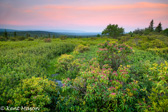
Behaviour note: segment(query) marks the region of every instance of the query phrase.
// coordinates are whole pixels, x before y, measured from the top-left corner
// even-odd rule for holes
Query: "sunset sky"
[[[48,30],[52,31],[57,30],[72,30],[77,31],[96,32],[100,32],[109,24],[117,24],[121,27],[125,28],[125,32],[131,31],[137,28],[143,28],[148,27],[151,20],[154,19],[154,26],[157,26],[161,21],[163,28],[168,28],[168,0],[0,0],[0,28],[12,29],[25,30]]]

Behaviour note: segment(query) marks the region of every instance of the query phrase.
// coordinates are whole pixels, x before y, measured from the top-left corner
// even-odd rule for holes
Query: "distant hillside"
[[[56,32],[58,31],[53,32],[47,31],[37,31],[39,30],[33,31],[30,30],[26,31],[17,30],[9,29],[0,29],[0,35],[3,35],[3,32],[6,30],[7,31],[9,36],[14,36],[14,33],[12,32],[16,32],[17,36],[26,36],[28,34],[32,37],[36,36],[41,37],[50,36],[48,35],[53,36],[54,34],[56,38],[57,37],[61,35],[62,35],[73,36],[71,37],[76,36],[80,36],[84,37],[82,36],[86,37],[91,36],[96,36],[96,35],[101,33],[93,32],[72,32],[60,31]]]

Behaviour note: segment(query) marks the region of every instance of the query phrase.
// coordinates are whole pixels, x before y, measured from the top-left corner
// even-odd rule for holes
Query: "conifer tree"
[[[155,21],[151,20],[149,27],[150,32],[154,31],[154,26],[153,28],[154,22]]]
[[[156,28],[155,31],[160,33],[162,30],[162,26],[161,21]]]

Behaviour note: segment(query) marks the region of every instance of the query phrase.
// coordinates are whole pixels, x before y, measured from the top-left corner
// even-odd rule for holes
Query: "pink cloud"
[[[105,26],[110,23],[129,27],[130,26],[134,27],[138,26],[142,27],[148,25],[148,24],[151,19],[158,20],[162,21],[163,19],[164,24],[168,24],[168,14],[167,12],[168,8],[168,4],[154,3],[145,2],[141,2],[139,3],[122,5],[118,5],[92,6],[83,6],[61,5],[46,5],[36,6],[29,8],[23,9],[11,8],[12,11],[12,9],[18,13],[13,14],[9,17],[5,19],[0,19],[0,24],[22,25],[31,25],[50,26],[54,26],[59,27],[64,26],[71,27],[72,25],[81,26]],[[167,18],[167,20],[164,19]]]

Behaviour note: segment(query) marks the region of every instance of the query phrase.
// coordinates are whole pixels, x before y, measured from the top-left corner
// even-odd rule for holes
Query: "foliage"
[[[0,41],[5,41],[6,40],[5,37],[0,36]]]
[[[67,36],[63,35],[62,34],[59,38],[62,40],[68,39],[67,38]]]
[[[33,41],[35,39],[32,37],[28,37],[27,41],[28,40],[29,41]]]
[[[10,99],[7,101],[9,105],[9,106],[18,107],[24,106],[29,107],[37,107],[41,110],[39,111],[47,111],[50,109],[46,107],[52,103],[56,102],[55,99],[56,98],[58,97],[59,93],[58,94],[58,89],[55,83],[46,79],[39,77],[33,77],[29,79],[23,79],[19,85],[13,90],[12,91],[12,100]]]
[[[74,53],[78,54],[79,52],[82,53],[89,50],[90,48],[87,46],[85,46],[81,44],[76,47],[75,48]]]
[[[128,61],[126,57],[131,53],[132,53],[132,48],[131,48],[128,46],[123,44],[119,44],[117,43],[111,44],[108,42],[107,42],[103,44],[100,44],[100,47],[98,53],[97,51],[98,55],[98,60],[100,64],[101,68],[104,64],[107,64],[113,68],[114,70],[118,70],[117,69],[120,65],[126,63],[124,62]]]
[[[44,40],[36,39],[33,41],[18,41],[14,42],[10,41],[1,41],[0,44],[0,95],[0,105],[7,106],[39,106],[41,111],[82,111],[119,111],[123,112],[152,111],[167,111],[168,88],[168,64],[166,56],[167,54],[167,37],[158,33],[153,32],[148,35],[139,35],[133,34],[132,37],[128,34],[120,38],[119,43],[116,40],[104,37],[100,38],[96,38],[96,40],[89,38],[72,39],[68,38],[64,40],[58,39],[52,39],[52,42],[48,43],[44,43]],[[64,86],[60,89],[52,82],[47,79],[62,80]],[[77,48],[79,49],[77,45],[81,45],[84,46],[89,45],[89,50],[76,53],[74,53]],[[134,47],[133,50],[128,46],[121,43],[123,42],[128,43]],[[51,73],[50,63],[57,64],[57,66],[53,66],[53,70]],[[121,62],[118,66],[114,63],[117,59]],[[59,77],[52,77],[52,74],[57,74]],[[138,50],[143,48],[147,51]]]
[[[23,36],[18,36],[17,39],[21,41],[27,39]]]
[[[156,28],[155,31],[155,32],[159,32],[159,34],[162,30],[162,26],[161,21]]]
[[[163,29],[163,34],[167,36],[168,36],[168,29],[167,27],[164,31]]]
[[[73,59],[75,58],[71,55],[64,54],[60,56],[57,61],[56,67],[57,71],[56,72],[67,74],[67,77],[74,78],[75,78],[79,71],[80,71],[80,67],[81,65],[79,60],[77,59]]]
[[[46,38],[45,37],[44,42],[51,42],[51,38]]]
[[[15,41],[18,40],[14,37],[11,37],[10,39],[11,41]]]
[[[138,42],[139,44],[139,48],[144,50],[150,48],[163,48],[167,46],[163,43],[165,42],[160,41],[162,40],[156,39],[154,40],[153,40],[149,42],[140,41]]]
[[[62,99],[61,96],[57,106],[58,106],[59,109],[64,109],[60,107],[66,106],[66,111],[77,111],[81,110],[88,111],[118,111],[116,110],[125,111],[123,110],[131,111],[131,109],[133,108],[128,108],[128,105],[132,105],[130,106],[133,107],[134,103],[133,99],[137,99],[135,97],[138,93],[139,85],[138,87],[138,82],[134,80],[128,84],[129,75],[129,71],[128,67],[122,67],[122,66],[117,70],[119,71],[113,71],[112,73],[112,69],[108,65],[104,65],[102,69],[101,69],[99,65],[95,63],[95,65],[90,66],[88,70],[89,71],[83,71],[80,76],[72,80],[68,78],[64,80],[63,91],[65,91],[72,90],[72,91],[71,95],[70,95],[63,97],[64,101],[60,100]]]
[[[117,23],[116,26],[114,23],[113,25],[109,24],[106,28],[106,29],[103,30],[102,35],[108,35],[109,37],[116,38],[124,33],[124,29],[121,27],[122,28],[118,27]]]
[[[150,32],[154,31],[154,25],[153,27],[154,23],[154,22],[153,19],[150,23],[149,28]]]
[[[1,93],[0,100],[0,105],[7,105],[7,99],[8,101],[10,97],[10,93],[6,91],[10,91],[12,88],[16,88],[22,79],[31,78],[29,77],[35,76],[39,77],[40,76],[46,76],[47,74],[46,69],[48,61],[56,56],[58,56],[64,53],[69,52],[73,50],[75,46],[73,44],[67,43],[56,43],[58,44],[52,43],[46,44],[42,43],[42,44],[35,43],[35,41],[31,42],[27,41],[23,42],[24,41],[21,42],[6,42],[6,45],[4,42],[4,49],[2,45],[1,47],[0,58],[0,77],[0,95]],[[29,44],[32,43],[34,44]]]
[[[6,39],[8,39],[8,34],[6,30],[5,31],[3,35],[5,38]]]
[[[73,60],[75,58],[71,55],[64,54],[62,55],[58,58],[58,65],[55,65],[60,68],[56,68],[62,71],[67,71],[68,69],[69,62],[70,64]]]

